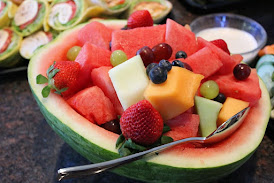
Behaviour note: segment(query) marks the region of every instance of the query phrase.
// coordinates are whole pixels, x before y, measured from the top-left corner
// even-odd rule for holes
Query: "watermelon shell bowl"
[[[268,93],[266,88],[262,81],[258,78],[258,85],[260,89],[260,96],[252,106],[244,122],[236,132],[228,138],[218,143],[206,147],[200,146],[194,146],[190,147],[180,146],[167,150],[147,160],[140,160],[118,168],[111,171],[124,176],[148,182],[210,182],[223,177],[233,172],[248,160],[256,150],[263,138],[269,118],[270,112],[270,102]],[[91,122],[77,112],[59,95],[52,93],[45,99],[41,94],[44,84],[36,84],[36,76],[40,74],[44,75],[51,64],[55,61],[62,60],[66,60],[66,54],[69,49],[76,45],[81,45],[78,39],[80,30],[87,24],[82,24],[59,35],[56,39],[39,50],[31,59],[28,68],[28,79],[31,90],[36,101],[47,122],[58,135],[67,143],[84,157],[94,163],[115,159],[120,157],[115,146],[116,141],[119,135],[109,131]],[[100,20],[101,23],[110,28],[118,30],[125,26],[127,22],[124,20]],[[155,39],[138,39],[136,32],[133,37],[128,37],[129,40],[122,40],[126,43],[138,42],[141,44],[153,45],[152,41],[159,41]],[[173,26],[181,27],[180,25],[169,19],[165,25],[158,29],[164,29],[163,34],[169,33],[172,34]],[[245,92],[245,86],[241,85],[244,89],[240,91]],[[101,55],[98,53],[92,55],[94,60],[94,55]],[[255,99],[249,95],[251,101]],[[156,35],[157,39],[162,36]],[[162,39],[168,38],[163,36]],[[97,32],[93,34],[99,35]],[[137,31],[142,34],[142,31]],[[173,37],[178,35],[171,35]],[[250,87],[248,91],[252,90]]]

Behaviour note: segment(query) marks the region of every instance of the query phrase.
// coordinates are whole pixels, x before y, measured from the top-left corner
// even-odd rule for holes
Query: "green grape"
[[[200,90],[200,92],[202,96],[208,99],[214,99],[219,93],[219,88],[218,84],[214,81],[213,80],[209,80],[205,82],[201,85]]]
[[[67,55],[67,59],[71,61],[74,61],[78,55],[81,49],[81,47],[79,46],[74,46],[68,50]]]
[[[114,67],[122,63],[127,60],[127,55],[121,50],[115,50],[117,51],[113,51],[110,58],[110,63],[111,61],[112,66],[114,66]]]

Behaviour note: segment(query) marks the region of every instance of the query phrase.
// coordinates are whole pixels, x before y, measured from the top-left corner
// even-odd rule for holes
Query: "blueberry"
[[[193,71],[190,65],[184,62],[182,62],[179,60],[174,60],[172,63],[173,66],[176,66],[181,67],[187,69],[191,71]]]
[[[156,66],[158,66],[158,64],[156,63],[153,63],[149,64],[146,68],[146,72],[149,77],[149,73],[152,68]]]
[[[176,59],[181,58],[182,58],[186,59],[187,57],[187,56],[186,52],[182,51],[178,51],[175,56]]]
[[[149,77],[152,82],[156,84],[159,84],[165,82],[167,78],[167,70],[157,65],[158,66],[153,67],[150,71],[149,73]]]
[[[226,97],[223,93],[219,93],[217,96],[218,97],[216,97],[212,100],[222,103],[224,103],[226,99]]]
[[[164,59],[159,62],[159,66],[166,69],[168,71],[170,71],[172,67],[172,64],[167,60]]]
[[[174,60],[172,63],[173,66],[176,66],[184,68],[184,67],[183,63],[179,60]]]

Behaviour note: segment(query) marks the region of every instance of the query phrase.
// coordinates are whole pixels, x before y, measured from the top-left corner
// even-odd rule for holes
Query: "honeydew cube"
[[[190,108],[194,106],[194,97],[200,85],[201,80],[205,77],[199,74],[196,74],[184,68],[178,67],[173,67],[168,73],[167,80],[163,83],[159,84],[155,84],[151,82],[149,84],[145,91],[144,95],[145,99],[149,101],[153,106],[160,113],[164,120],[167,120],[173,118],[186,111]]]
[[[205,137],[211,134],[217,127],[217,119],[220,111],[223,105],[222,103],[218,102],[205,98],[197,96],[195,96],[195,104],[196,110],[198,114],[200,119],[199,128],[201,135],[201,136]]]
[[[109,75],[112,82],[115,90],[123,108],[125,110],[132,105],[144,99],[144,92],[149,82],[149,80],[146,74],[146,69],[140,56],[141,55],[137,55],[126,61],[116,66],[110,70],[109,71]]]
[[[235,115],[242,110],[249,106],[249,102],[248,102],[241,100],[230,97],[227,97],[219,114],[217,122],[217,126],[219,126],[224,122],[231,118],[231,117]]]

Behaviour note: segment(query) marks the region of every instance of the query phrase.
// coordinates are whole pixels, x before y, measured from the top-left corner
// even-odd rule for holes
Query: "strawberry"
[[[120,123],[121,129],[123,135],[126,139],[130,139],[136,143],[142,145],[150,145],[157,141],[160,137],[162,135],[163,127],[163,120],[159,112],[146,100],[143,100],[131,106],[127,109],[125,110],[120,119]]]
[[[134,12],[133,12],[128,19],[127,24],[127,28],[131,29],[139,27],[144,27],[153,26],[153,20],[151,16],[151,15],[148,10],[139,10]]]
[[[47,83],[49,84],[43,88],[42,93],[43,97],[47,97],[52,89],[58,94],[62,95],[63,97],[67,98],[75,93],[79,90],[77,79],[80,69],[80,65],[78,62],[68,61],[57,61],[59,62],[54,62],[49,68],[47,71],[47,77],[46,77],[42,75],[41,74],[37,76],[36,80],[37,84],[43,84]]]
[[[222,39],[218,39],[210,41],[212,43],[216,46],[220,48],[224,51],[230,55],[230,52],[227,46],[227,43]]]

